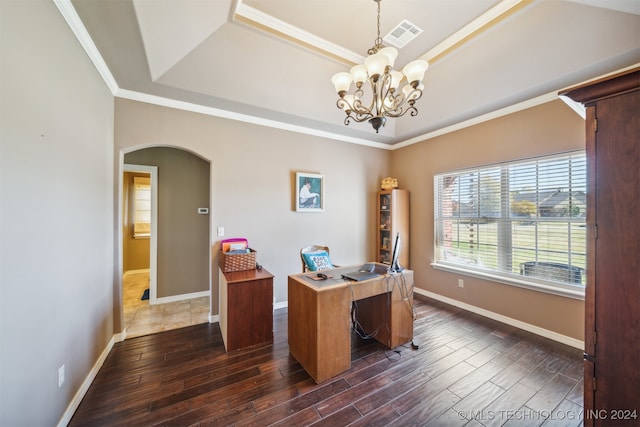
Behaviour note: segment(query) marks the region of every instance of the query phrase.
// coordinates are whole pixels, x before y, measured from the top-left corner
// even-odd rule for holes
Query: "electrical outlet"
[[[224,229],[224,227],[218,227],[217,229],[217,233],[219,237],[223,237],[225,232]]]
[[[458,287],[460,288],[464,288],[464,280],[462,279],[458,279]]]
[[[65,366],[64,364],[59,368],[58,373],[58,387],[60,388],[63,384],[65,381]]]

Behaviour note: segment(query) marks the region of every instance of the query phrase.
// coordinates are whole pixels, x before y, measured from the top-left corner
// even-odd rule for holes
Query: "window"
[[[579,296],[584,295],[586,255],[586,158],[582,152],[544,157],[440,174],[434,176],[435,212],[435,252],[434,267],[457,270],[484,275],[502,282],[546,290],[556,293]]]
[[[134,238],[146,237],[150,237],[151,209],[151,191],[150,178],[148,177],[134,176],[134,189],[133,234]]]

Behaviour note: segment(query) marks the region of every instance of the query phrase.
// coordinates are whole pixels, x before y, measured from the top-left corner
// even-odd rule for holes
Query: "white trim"
[[[447,51],[475,33],[482,30],[490,24],[494,20],[509,12],[513,8],[525,0],[502,0],[502,1],[472,21],[438,44],[419,58],[429,61]]]
[[[363,138],[358,138],[268,119],[248,115],[220,109],[162,97],[135,91],[119,88],[114,78],[78,16],[70,0],[53,0],[73,32],[114,96],[126,99],[218,117],[314,136],[387,150],[393,150],[420,142],[445,134],[531,107],[546,102],[557,99],[556,92],[539,97],[451,126],[411,138],[407,140],[392,144],[373,142]],[[239,1],[237,9],[243,9],[247,7]],[[552,94],[553,98],[547,99]]]
[[[59,427],[63,427],[68,425],[81,402],[98,373],[103,364],[118,338],[119,338],[119,334],[113,335],[111,339],[92,368],[66,409],[57,425]]]
[[[450,265],[446,265],[437,263],[431,263],[431,267],[438,270],[450,272],[486,280],[501,284],[509,285],[531,290],[584,301],[585,295],[584,290],[575,290],[557,285],[546,284],[541,281],[534,281],[532,278],[522,279],[515,277],[511,278],[504,275],[493,274],[474,270],[467,268]]]
[[[211,294],[209,290],[205,291],[202,291],[185,294],[176,295],[165,297],[157,298],[154,304],[164,304],[168,303],[181,301],[198,298],[205,297],[209,297]]]
[[[126,326],[123,331],[120,333],[115,334],[114,337],[116,343],[124,341],[127,337],[127,333]]]
[[[70,0],[52,0],[58,9],[70,28],[96,68],[98,72],[113,95],[115,95],[118,88],[117,82],[110,71],[107,65],[82,22]]]
[[[487,113],[453,125],[432,131],[392,145],[389,149],[393,150],[401,148],[421,142],[456,131],[511,114],[553,101],[558,99],[557,92],[554,91],[540,96]]]
[[[419,288],[414,287],[414,293],[437,300],[500,322],[542,336],[578,349],[584,349],[584,341],[579,340],[505,316],[474,306]],[[62,417],[57,425],[59,427],[67,426],[99,371],[115,343],[122,341],[126,338],[126,330],[121,334],[115,334],[103,351],[74,397],[71,401]],[[288,301],[278,303],[274,304],[274,310],[288,307]],[[219,322],[219,316],[209,313],[209,323],[214,323]],[[186,295],[190,295],[205,294],[200,296],[206,296],[210,293],[205,291]]]
[[[288,306],[288,301],[284,301],[284,302],[275,303],[273,304],[273,308],[274,310],[283,308],[287,308]]]
[[[374,142],[365,139],[357,138],[320,130],[269,119],[262,118],[202,105],[162,97],[123,89],[119,89],[115,95],[116,97],[192,112],[258,125],[278,129],[325,138],[383,149],[391,149],[389,144]]]
[[[586,120],[586,107],[581,103],[575,101],[567,96],[563,95],[560,95],[559,98],[568,106],[575,112],[584,120]]]
[[[344,60],[345,62],[359,64],[364,62],[365,57],[347,49],[301,29],[247,5],[243,3],[239,2],[236,9],[235,14],[249,20],[257,23],[299,41],[331,54]]]
[[[515,319],[453,299],[422,289],[415,287],[414,293],[434,299],[465,310],[500,322],[535,334],[561,343],[581,350],[584,350],[584,341],[579,340],[568,336]]]
[[[492,112],[471,119],[451,126],[439,129],[402,141],[389,144],[373,142],[363,138],[357,138],[277,121],[195,104],[119,88],[114,78],[79,17],[70,0],[53,0],[62,15],[110,90],[114,96],[161,106],[213,116],[314,136],[387,150],[393,150],[427,140],[468,127],[545,103],[559,98],[556,91]],[[505,13],[523,0],[504,0],[486,13],[496,14]],[[235,14],[243,15],[237,11],[249,9],[239,0],[236,6]],[[437,53],[434,49],[422,56],[431,57]],[[636,67],[638,63],[622,70],[618,70],[608,75]]]

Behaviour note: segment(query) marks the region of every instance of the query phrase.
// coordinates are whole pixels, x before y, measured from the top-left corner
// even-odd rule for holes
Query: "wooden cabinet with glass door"
[[[377,197],[377,218],[376,249],[376,260],[381,263],[390,264],[394,245],[396,237],[400,234],[400,242],[399,263],[404,268],[409,268],[409,192],[406,190],[395,189],[379,191]]]

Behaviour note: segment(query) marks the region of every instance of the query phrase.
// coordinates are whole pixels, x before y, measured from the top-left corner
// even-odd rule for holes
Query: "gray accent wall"
[[[52,426],[58,423],[99,358],[114,337],[114,300],[119,297],[115,278],[114,249],[115,224],[113,131],[114,127],[114,98],[52,1],[6,1],[0,2],[0,282],[0,426]],[[64,365],[64,383],[58,388],[58,370]]]
[[[157,294],[158,298],[181,295],[209,290],[210,259],[209,240],[209,214],[198,214],[198,208],[209,208],[210,188],[210,163],[203,159],[185,150],[167,147],[153,147],[138,150],[125,154],[124,159],[125,163],[158,167],[158,179]]]

